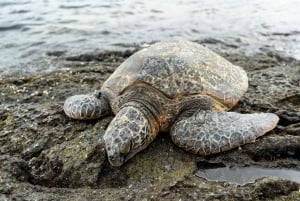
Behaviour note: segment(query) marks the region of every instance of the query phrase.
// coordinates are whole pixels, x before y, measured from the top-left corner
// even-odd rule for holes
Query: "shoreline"
[[[92,51],[77,51],[74,53],[65,49],[41,52],[29,61],[19,63],[16,65],[12,65],[5,68],[0,68],[0,78],[19,76],[29,76],[69,70],[75,67],[86,65],[89,65],[89,62],[122,62],[127,57],[139,50],[158,41],[151,41],[153,42],[146,43],[118,44],[114,48],[110,48]],[[273,47],[262,47],[250,48],[238,38],[233,41],[229,40],[229,41],[207,37],[200,40],[191,40],[205,46],[217,53],[223,56],[227,56],[232,57],[232,55],[255,58],[256,56],[260,57],[263,63],[271,62],[272,66],[281,64],[294,62],[296,63],[300,62],[296,55],[290,55],[285,51],[281,51],[277,50]],[[256,64],[261,65],[257,61]],[[233,62],[236,61],[233,57]]]

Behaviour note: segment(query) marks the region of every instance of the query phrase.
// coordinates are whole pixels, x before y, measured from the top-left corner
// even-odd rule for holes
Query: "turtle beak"
[[[124,155],[120,155],[118,156],[109,156],[108,159],[110,164],[115,167],[119,167],[125,163],[125,157]]]

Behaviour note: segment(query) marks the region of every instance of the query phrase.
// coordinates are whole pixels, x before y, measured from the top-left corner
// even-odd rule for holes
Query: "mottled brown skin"
[[[198,154],[205,155],[217,153],[231,149],[247,143],[254,142],[256,138],[264,134],[275,127],[279,118],[274,114],[267,113],[261,114],[240,114],[226,111],[235,105],[248,88],[248,80],[245,71],[239,67],[233,65],[228,61],[209,50],[198,44],[182,40],[183,41],[160,42],[142,50],[129,57],[110,77],[103,85],[100,91],[93,94],[73,96],[67,99],[64,106],[65,113],[71,118],[80,119],[93,119],[111,113],[116,114],[103,136],[109,161],[114,166],[120,166],[140,151],[146,148],[155,138],[159,131],[169,131],[173,141],[179,146],[188,151]]]
[[[196,111],[200,107],[204,109],[210,109],[212,105],[212,101],[209,97],[200,95],[195,95],[188,97],[179,97],[172,99],[169,98],[153,87],[143,83],[139,83],[125,90],[123,94],[115,99],[113,103],[113,110],[116,116],[109,126],[104,136],[104,140],[106,144],[109,161],[115,166],[119,166],[136,154],[147,147],[156,137],[159,131],[169,131],[171,126],[181,113],[181,117],[188,116]]]
[[[100,92],[100,91],[96,91],[93,93],[81,95],[75,95],[68,98],[64,105],[64,110],[67,116],[71,117],[71,118],[83,120],[96,119],[107,114],[111,113],[111,109],[110,109],[108,97],[103,93]]]

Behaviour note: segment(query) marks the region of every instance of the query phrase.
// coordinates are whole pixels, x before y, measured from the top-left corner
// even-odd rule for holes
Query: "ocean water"
[[[51,66],[51,58],[45,53],[56,51],[64,51],[66,55],[74,55],[89,52],[100,52],[106,50],[122,50],[132,46],[155,41],[182,38],[193,40],[215,39],[228,44],[234,44],[236,51],[242,51],[250,54],[267,49],[273,49],[283,54],[300,59],[300,0],[280,0],[276,1],[270,0],[229,0],[225,1],[221,0],[154,0],[150,1],[134,0],[130,1],[120,0],[104,0],[98,1],[84,0],[0,0],[0,77],[17,72],[30,73],[58,70],[63,67]]]

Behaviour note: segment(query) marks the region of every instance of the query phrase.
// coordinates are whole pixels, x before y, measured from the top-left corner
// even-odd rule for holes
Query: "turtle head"
[[[153,141],[156,136],[159,128],[151,123],[151,119],[137,108],[129,106],[121,109],[116,115],[108,127],[103,137],[109,161],[112,166],[120,166],[144,149]]]
[[[100,91],[96,91],[93,93],[81,95],[75,95],[68,98],[66,100],[63,107],[65,114],[69,117],[75,119],[85,120],[92,119],[96,119],[102,116],[106,115],[111,111],[109,103],[109,101],[106,95]]]

